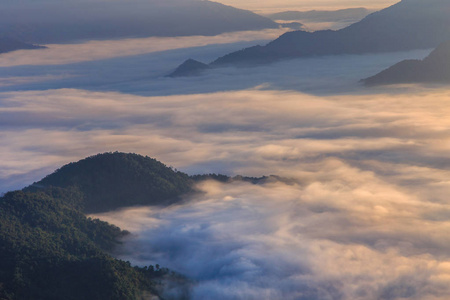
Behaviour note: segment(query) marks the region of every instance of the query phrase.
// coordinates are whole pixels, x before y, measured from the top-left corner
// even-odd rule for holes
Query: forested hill
[[[154,159],[135,154],[128,154],[115,152],[95,155],[75,163],[71,163],[60,168],[50,175],[28,187],[24,191],[32,191],[45,190],[53,187],[70,188],[79,192],[82,196],[76,204],[85,212],[101,212],[134,205],[168,205],[178,201],[180,196],[193,190],[193,182],[187,174],[173,170],[162,163]]]
[[[76,198],[77,194],[58,189],[53,189],[52,196],[42,193],[10,192],[0,198],[0,300],[78,300],[82,299],[99,300],[128,300],[142,299],[144,294],[158,296],[159,282],[163,280],[182,282],[182,278],[171,273],[166,269],[143,268],[131,267],[129,263],[115,259],[106,253],[118,243],[117,239],[126,234],[116,227],[101,221],[91,219],[66,203],[63,198]]]
[[[176,171],[153,159],[135,154],[115,153],[99,154],[64,166],[38,182],[21,191],[9,192],[0,198],[0,300],[82,300],[129,300],[152,299],[164,300],[165,287],[175,287],[178,294],[177,299],[188,299],[191,281],[164,268],[150,266],[142,268],[132,267],[129,263],[114,258],[109,254],[127,233],[114,226],[104,222],[87,218],[84,212],[103,211],[134,205],[169,205],[179,200],[181,195],[194,191],[194,183],[204,180],[216,180],[226,182],[237,180],[248,181],[256,184],[278,179],[274,177],[249,178],[238,176],[233,178],[223,175],[212,174],[192,176]]]

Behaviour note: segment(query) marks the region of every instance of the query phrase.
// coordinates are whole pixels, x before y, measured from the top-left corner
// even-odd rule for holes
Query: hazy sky
[[[370,1],[354,0],[347,0],[343,1],[337,0],[306,0],[302,1],[296,0],[281,0],[277,1],[271,0],[216,0],[218,2],[244,9],[248,9],[256,12],[267,13],[286,10],[298,10],[321,9],[340,9],[352,7],[364,7],[374,9],[380,9],[399,2],[399,0],[374,0]]]

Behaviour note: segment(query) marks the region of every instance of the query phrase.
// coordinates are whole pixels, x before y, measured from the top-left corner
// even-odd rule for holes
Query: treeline
[[[26,188],[22,191],[10,192],[0,198],[0,300],[82,300],[107,300],[165,299],[161,294],[164,286],[176,286],[175,299],[188,299],[190,284],[188,280],[164,268],[150,266],[142,268],[132,267],[130,263],[113,258],[109,253],[120,243],[120,239],[128,233],[108,223],[86,217],[85,212],[101,212],[134,205],[168,205],[176,203],[185,193],[195,192],[195,183],[204,180],[217,180],[222,182],[245,181],[256,184],[281,179],[274,176],[256,178],[239,176],[233,177],[215,174],[191,176],[168,167],[154,159],[135,154],[115,153],[100,154],[63,166],[52,174]]]

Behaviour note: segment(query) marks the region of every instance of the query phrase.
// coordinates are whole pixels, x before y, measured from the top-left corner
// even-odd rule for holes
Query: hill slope
[[[376,75],[363,80],[362,81],[367,85],[380,85],[406,83],[450,83],[450,42],[446,42],[437,47],[430,55],[423,60],[405,60],[383,71]]]
[[[77,205],[86,212],[100,212],[112,210],[117,208],[135,205],[167,205],[176,201],[179,196],[192,191],[192,181],[188,175],[176,171],[153,159],[135,154],[116,153],[100,154],[87,158],[75,163],[71,163],[62,167],[24,190],[30,191],[43,190],[51,187],[72,188],[80,192],[83,197]]]
[[[328,55],[373,53],[433,48],[450,38],[450,0],[403,0],[398,3],[381,11],[371,14],[362,20],[343,29],[336,31],[329,30],[313,32],[296,31],[286,33],[275,40],[264,46],[255,46],[231,53],[219,58],[210,64],[211,66],[260,64],[267,63],[282,59],[307,56]]]
[[[246,30],[256,30],[268,28],[278,28],[277,24],[269,19],[245,10],[238,9],[210,1],[190,0],[118,0],[114,1],[90,0],[68,0],[64,1],[52,0],[22,0],[16,4],[12,1],[3,5],[0,11],[0,36],[11,36],[30,43],[62,43],[89,40],[158,36],[214,35],[226,32]]]

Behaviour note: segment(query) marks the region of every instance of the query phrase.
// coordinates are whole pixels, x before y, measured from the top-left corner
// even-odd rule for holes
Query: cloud
[[[430,204],[368,172],[358,170],[336,159],[329,159],[305,179],[293,184],[276,182],[260,185],[238,182],[227,184],[210,181],[198,185],[204,193],[194,197],[189,203],[165,208],[133,208],[101,215],[102,219],[132,230],[136,235],[128,239],[118,256],[139,265],[162,264],[188,275],[197,281],[192,291],[191,299],[440,299],[446,299],[449,291],[448,264],[449,243],[445,232],[450,224],[448,220],[430,223],[422,215],[435,209],[448,209],[448,204]]]
[[[146,154],[190,173],[215,172],[251,175],[275,174],[294,179],[290,183],[276,182],[258,185],[237,182],[230,184],[207,182],[199,186],[203,193],[183,205],[166,208],[135,208],[99,216],[134,233],[118,255],[139,265],[159,263],[192,277],[197,283],[192,289],[191,299],[262,299],[446,299],[449,292],[448,266],[450,241],[446,234],[450,225],[448,198],[450,190],[450,174],[447,163],[448,116],[450,94],[447,89],[418,89],[413,93],[315,96],[292,91],[249,90],[203,94],[151,97],[70,89],[3,93],[0,98],[1,180],[4,190],[19,177],[37,179],[62,164],[99,152],[114,150]]]

